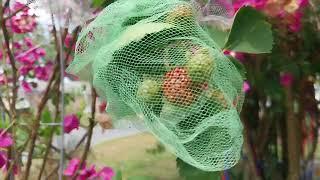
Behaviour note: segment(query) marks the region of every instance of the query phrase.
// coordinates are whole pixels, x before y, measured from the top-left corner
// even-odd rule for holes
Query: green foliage
[[[272,33],[270,24],[266,22],[264,17],[262,14],[251,7],[247,6],[242,8],[238,11],[236,15],[233,23],[232,28],[226,42],[225,48],[231,50],[241,52],[252,53],[254,54],[271,52],[272,47],[273,43]]]
[[[198,169],[190,165],[178,158],[176,159],[177,167],[179,168],[179,172],[180,176],[184,178],[184,180],[220,180],[220,172],[209,172]]]

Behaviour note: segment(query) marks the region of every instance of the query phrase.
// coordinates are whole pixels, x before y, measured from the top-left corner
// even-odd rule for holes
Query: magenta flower
[[[223,53],[226,55],[232,56],[234,58],[242,62],[243,62],[245,58],[245,54],[243,53],[232,51],[228,50],[224,50]]]
[[[303,15],[301,12],[297,12],[293,14],[292,19],[292,20],[289,25],[289,29],[293,32],[299,32],[301,30],[302,24],[301,22]]]
[[[49,72],[46,70],[48,70],[47,67],[45,67],[37,66],[37,68],[36,66],[34,70],[35,74],[35,77],[39,79],[40,80],[42,80],[47,81],[49,78]]]
[[[39,57],[43,57],[47,54],[46,53],[45,49],[41,48],[38,48],[34,50],[34,53]]]
[[[22,87],[25,92],[28,93],[32,92],[32,89],[29,83],[25,81],[22,81],[21,84]]]
[[[5,152],[1,151],[0,152],[0,168],[2,168],[6,166],[7,162],[7,156]]]
[[[85,180],[92,179],[96,179],[97,176],[95,168],[95,165],[90,166],[89,168],[85,168],[81,170],[78,177],[77,176],[77,180]]]
[[[265,6],[268,0],[237,0],[233,2],[234,11],[237,12],[241,7],[246,6],[250,6],[258,10],[262,10]]]
[[[244,93],[247,93],[251,88],[249,83],[247,82],[249,81],[244,81],[242,90],[243,90]]]
[[[80,165],[80,159],[74,158],[75,159],[70,160],[68,165],[66,169],[65,168],[63,175],[64,173],[64,175],[69,177],[74,175],[79,167]],[[83,166],[82,168],[84,168]]]
[[[36,17],[31,16],[27,13],[23,13],[12,17],[12,19],[11,17],[8,25],[7,23],[7,25],[12,28],[10,29],[14,32],[18,34],[21,34],[31,32],[35,29],[37,24],[35,18]]]
[[[99,171],[98,176],[101,180],[112,180],[112,177],[115,176],[115,173],[113,169],[109,167],[105,167]]]
[[[17,58],[21,63],[29,65],[33,65],[36,61],[37,59],[31,52],[26,54],[25,54],[21,56],[17,55],[20,57]]]
[[[80,124],[78,117],[74,114],[69,115],[65,116],[64,120],[63,124],[64,122],[64,132],[69,133],[73,130],[76,129],[78,129]]]
[[[33,43],[32,39],[28,37],[25,37],[24,40],[25,44],[30,48],[34,46]]]
[[[22,48],[22,44],[19,42],[13,42],[13,47],[17,50],[18,50]]]
[[[281,75],[280,78],[280,84],[284,87],[290,87],[292,85],[294,78],[292,74],[290,73],[285,73]]]
[[[72,34],[67,34],[66,39],[65,37],[64,43],[67,48],[70,48],[72,45],[72,49],[75,49],[75,44],[73,42],[73,38]]]
[[[290,73],[283,73],[280,77],[280,84],[284,87],[290,87],[292,84],[294,80],[294,78],[292,74]]]
[[[30,65],[22,65],[21,67],[20,65],[19,71],[20,75],[25,76],[34,68]]]
[[[0,148],[6,148],[12,145],[13,144],[13,140],[11,134],[10,135],[7,131],[6,133],[3,129],[0,129]]]
[[[4,74],[0,74],[0,85],[3,85],[7,83],[7,79],[5,75]]]

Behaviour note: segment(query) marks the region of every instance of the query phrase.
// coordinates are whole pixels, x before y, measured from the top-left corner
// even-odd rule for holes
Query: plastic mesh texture
[[[75,58],[68,68],[68,71],[92,82],[98,93],[108,101],[108,111],[114,120],[120,119],[131,114],[136,114],[143,116],[144,122],[154,135],[170,150],[187,163],[206,171],[218,171],[230,168],[238,162],[242,145],[242,125],[239,117],[244,97],[242,90],[243,79],[231,61],[225,57],[213,39],[201,27],[198,22],[195,8],[188,2],[176,0],[119,0],[103,10],[98,17],[83,30],[77,42]]]

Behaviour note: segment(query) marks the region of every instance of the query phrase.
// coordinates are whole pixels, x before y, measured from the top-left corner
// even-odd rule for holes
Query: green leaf
[[[207,32],[208,32],[212,39],[214,39],[214,40],[221,49],[225,47],[224,46],[226,42],[229,32],[230,31],[225,31],[219,30],[216,26],[209,24],[207,26],[206,24],[206,28],[205,26]]]
[[[115,174],[116,174],[114,178],[112,179],[115,180],[122,180],[122,174],[121,170],[117,169]]]
[[[93,5],[94,7],[98,7],[102,6],[105,0],[93,0]]]
[[[155,178],[148,176],[131,176],[133,177],[128,177],[127,180],[155,180]]]
[[[267,53],[271,52],[273,44],[273,39],[272,35],[271,26],[265,19],[264,15],[257,11],[251,7],[247,6],[242,8],[238,11],[236,15],[230,32],[227,41],[225,45],[225,49],[241,52],[252,53],[252,54]]]
[[[44,123],[48,123],[52,122],[51,114],[49,110],[47,109],[46,108],[42,114],[42,122]]]

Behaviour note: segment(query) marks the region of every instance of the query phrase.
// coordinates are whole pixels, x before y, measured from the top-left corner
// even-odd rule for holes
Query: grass
[[[95,146],[92,150],[91,156],[89,161],[95,164],[100,167],[105,166],[110,166],[117,169],[121,169],[124,179],[134,176],[147,176],[152,177],[156,180],[179,180],[178,171],[176,167],[175,156],[170,153],[166,151],[158,154],[146,153],[147,149],[150,149],[156,147],[158,141],[151,134],[147,133],[142,133],[140,134],[111,141]]]

